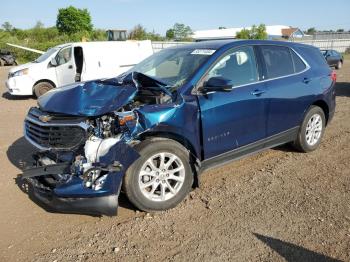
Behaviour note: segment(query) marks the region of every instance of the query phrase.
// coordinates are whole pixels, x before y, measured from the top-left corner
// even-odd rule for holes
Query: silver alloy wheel
[[[185,168],[180,158],[174,154],[167,152],[162,152],[154,155],[147,159],[144,164],[143,164],[139,174],[139,187],[143,195],[148,199],[152,201],[157,201],[159,202],[168,200],[175,196],[180,190],[184,183],[185,177]]]
[[[314,114],[309,120],[307,124],[306,129],[305,135],[306,137],[306,143],[307,141],[308,145],[313,146],[318,142],[321,136],[322,132],[322,127],[323,129],[322,122],[322,117],[318,114]]]

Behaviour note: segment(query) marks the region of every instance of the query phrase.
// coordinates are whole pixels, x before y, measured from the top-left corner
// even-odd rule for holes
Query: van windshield
[[[128,71],[128,73],[133,72],[139,72],[148,76],[154,78],[158,79],[168,85],[175,88],[180,86],[186,83],[193,74],[216,50],[199,49],[187,48],[165,49],[151,56],[135,66]]]
[[[36,59],[35,58],[34,62],[39,63],[40,63],[46,60],[47,59],[53,54],[59,50],[58,48],[51,48],[47,50],[48,51],[44,53]]]

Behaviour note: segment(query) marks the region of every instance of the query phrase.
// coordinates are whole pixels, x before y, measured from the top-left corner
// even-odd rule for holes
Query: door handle
[[[311,80],[311,79],[306,77],[302,80],[303,83],[307,84],[312,81]]]
[[[263,94],[264,93],[266,92],[263,90],[257,90],[259,89],[252,91],[251,94],[255,96],[259,96]]]
[[[69,64],[68,69],[73,69],[73,67],[74,66],[70,65]]]

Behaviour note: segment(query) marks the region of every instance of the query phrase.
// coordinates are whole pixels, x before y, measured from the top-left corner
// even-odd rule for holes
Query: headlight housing
[[[29,69],[28,68],[24,68],[26,69],[19,70],[15,72],[9,74],[8,78],[19,76],[26,75],[29,73]]]

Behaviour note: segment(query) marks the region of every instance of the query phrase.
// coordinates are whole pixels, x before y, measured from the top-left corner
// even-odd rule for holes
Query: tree
[[[307,29],[305,33],[309,35],[313,35],[318,31],[313,27],[308,29]]]
[[[39,20],[40,21],[37,21],[34,27],[34,29],[40,29],[44,28],[44,24]]]
[[[58,10],[58,14],[57,17],[56,26],[60,33],[72,34],[80,32],[91,32],[93,28],[93,26],[91,22],[91,18],[90,14],[87,9],[79,9],[72,6],[67,7],[69,8],[63,8]]]
[[[6,23],[5,21],[2,25],[2,29],[3,27],[5,31],[10,32],[13,28],[13,27],[10,23],[6,21]]]
[[[147,39],[147,32],[145,28],[140,24],[137,24],[129,33],[128,38],[134,40],[143,40]]]
[[[170,28],[172,29],[168,29],[166,32],[166,38],[169,39],[174,39],[175,38],[175,34],[174,29]]]
[[[173,27],[174,35],[174,39],[179,40],[186,40],[190,38],[192,34],[193,33],[191,28],[190,27],[183,24],[177,23],[175,23]]]
[[[250,30],[248,29],[244,29],[246,28],[243,29],[240,31],[236,33],[236,38],[241,39],[250,39]]]
[[[342,29],[339,29],[335,32],[340,32],[338,33],[343,32],[346,30]]]
[[[264,24],[260,24],[259,26],[254,25],[250,28],[252,29],[245,29],[245,28],[238,32],[237,31],[236,38],[241,39],[258,39],[262,40],[267,39],[267,36],[266,27]]]

